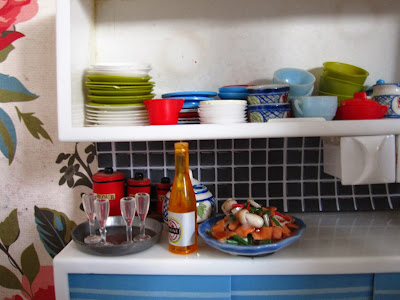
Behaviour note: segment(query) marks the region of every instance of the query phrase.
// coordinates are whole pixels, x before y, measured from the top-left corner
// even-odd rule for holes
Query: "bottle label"
[[[100,199],[101,198],[106,198],[110,200],[115,200],[116,198],[116,194],[99,194],[96,196]]]
[[[168,216],[169,238],[169,244],[176,246],[183,246],[181,247],[189,246],[195,244],[195,225],[196,221],[195,216],[196,218],[195,212],[181,213],[176,213],[168,211]]]

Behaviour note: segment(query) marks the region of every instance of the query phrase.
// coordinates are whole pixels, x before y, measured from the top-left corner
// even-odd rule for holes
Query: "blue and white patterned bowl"
[[[290,103],[281,103],[279,104],[268,104],[252,105],[248,105],[248,116],[249,122],[266,122],[271,119],[282,118],[287,118],[290,111]]]
[[[373,99],[376,101],[380,104],[386,106],[388,106],[388,110],[384,116],[384,118],[400,118],[400,95],[396,95],[390,94],[392,95],[381,95],[373,96]]]
[[[288,99],[289,89],[289,85],[285,84],[274,84],[270,85],[265,85],[249,87],[247,89],[248,94],[247,98],[248,104],[252,105],[261,104],[269,104],[282,103],[286,103]]]

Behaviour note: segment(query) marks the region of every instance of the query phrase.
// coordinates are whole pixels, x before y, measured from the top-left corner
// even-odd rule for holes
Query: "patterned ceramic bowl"
[[[248,94],[247,99],[248,104],[252,105],[261,104],[267,104],[286,103],[288,100],[289,89],[289,85],[285,84],[272,84],[270,85],[265,85],[249,87],[247,89]]]
[[[278,104],[270,104],[252,105],[248,105],[248,116],[249,122],[266,122],[271,119],[282,118],[287,118],[290,111],[290,103],[280,103]]]

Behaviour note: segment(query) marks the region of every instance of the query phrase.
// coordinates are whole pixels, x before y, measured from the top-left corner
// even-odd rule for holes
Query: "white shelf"
[[[380,119],[382,120],[344,121],[302,121],[259,123],[248,123],[224,125],[214,124],[177,125],[157,126],[131,126],[109,127],[97,127],[59,128],[59,139],[65,141],[91,142],[126,141],[168,141],[191,140],[226,139],[234,139],[286,137],[334,136],[353,136],[376,135],[400,134],[400,120]]]
[[[317,0],[306,1],[294,9],[291,1],[274,0],[270,1],[256,0],[248,2],[237,0],[173,0],[167,6],[163,0],[148,1],[144,0],[129,1],[123,0],[57,0],[57,72],[59,141],[133,141],[254,138],[270,137],[323,136],[339,136],[400,134],[400,120],[348,121],[310,122],[306,121],[258,124],[154,126],[136,127],[85,127],[85,103],[84,72],[93,63],[119,60],[126,61],[138,60],[150,63],[154,67],[150,74],[155,82],[156,98],[164,93],[185,90],[208,90],[217,91],[220,86],[231,84],[263,84],[271,81],[274,70],[284,67],[295,67],[310,70],[318,78],[314,89],[317,93],[323,61],[342,61],[362,67],[371,72],[366,84],[371,86],[380,78],[390,81],[400,81],[400,75],[395,62],[399,59],[398,17],[400,2],[394,1],[383,7],[380,0],[370,0],[363,2],[362,9],[348,0],[336,0],[322,4]]]

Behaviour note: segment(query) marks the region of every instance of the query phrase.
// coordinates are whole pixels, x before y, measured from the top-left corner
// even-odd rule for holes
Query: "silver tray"
[[[84,238],[89,235],[89,221],[85,222],[78,225],[73,229],[71,234],[79,249],[86,253],[107,256],[117,256],[130,254],[140,252],[148,249],[159,242],[161,236],[162,224],[158,221],[151,218],[146,218],[145,229],[145,233],[151,236],[151,238],[147,240],[139,242],[134,242],[131,244],[122,244],[126,239],[126,229],[124,221],[121,215],[107,218],[106,228],[107,232],[107,242],[112,243],[112,245],[108,245],[94,244],[90,245],[84,243]],[[133,236],[139,235],[139,218],[135,218],[132,229]],[[98,224],[96,221],[96,234],[99,235]]]

